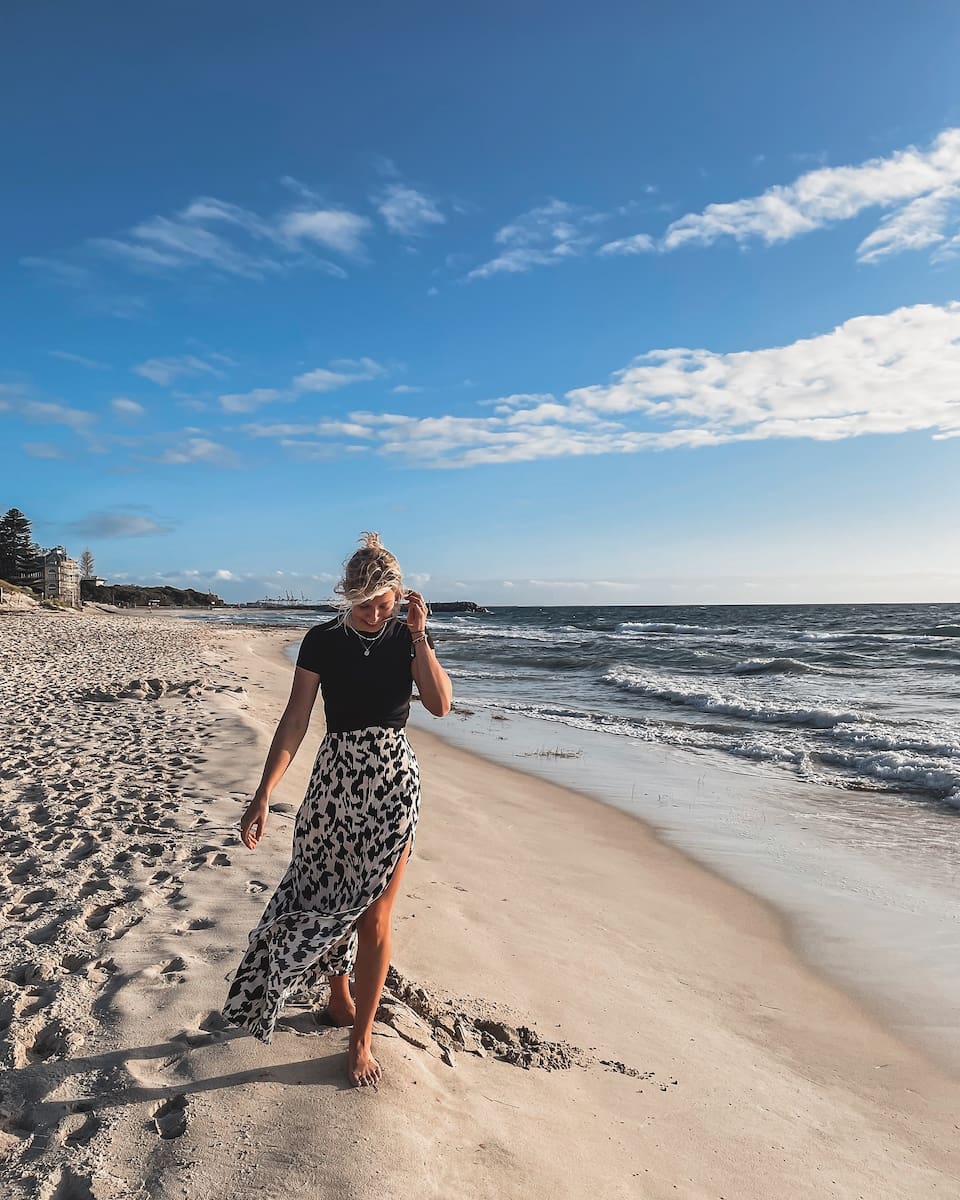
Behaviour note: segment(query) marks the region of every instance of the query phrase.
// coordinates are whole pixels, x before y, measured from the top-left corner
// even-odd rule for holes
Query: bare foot
[[[351,1081],[356,1087],[371,1085],[376,1089],[381,1079],[381,1068],[376,1060],[372,1055],[370,1041],[362,1042],[352,1033],[349,1040],[348,1067]]]
[[[352,1000],[344,1001],[339,998],[335,1000],[333,998],[317,1016],[318,1024],[340,1027],[353,1026],[356,1014],[356,1008]]]

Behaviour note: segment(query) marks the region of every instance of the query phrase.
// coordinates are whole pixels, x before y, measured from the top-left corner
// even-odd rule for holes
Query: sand
[[[658,841],[639,821],[573,792],[471,756],[418,729],[411,732],[424,776],[423,815],[395,914],[392,971],[373,1040],[385,1076],[378,1091],[348,1086],[345,1032],[316,1022],[323,995],[293,997],[269,1048],[225,1025],[218,1011],[251,929],[288,861],[292,822],[322,729],[320,713],[275,797],[264,843],[251,853],[236,833],[289,687],[288,632],[215,627],[168,616],[87,610],[82,614],[30,612],[0,615],[0,825],[2,829],[0,980],[0,1195],[55,1200],[253,1197],[530,1197],[848,1198],[954,1197],[960,1184],[959,1083],[800,960],[775,912]]]

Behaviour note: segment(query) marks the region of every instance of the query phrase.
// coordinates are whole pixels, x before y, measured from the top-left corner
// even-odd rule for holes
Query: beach
[[[292,823],[323,727],[319,706],[301,752],[274,796],[265,842],[252,854],[239,843],[238,828],[290,685],[290,630],[221,626],[151,613],[87,610],[82,613],[24,612],[0,616],[0,691],[5,735],[0,760],[4,853],[0,1004],[4,1066],[0,1115],[3,1195],[54,1200],[173,1197],[572,1197],[589,1192],[623,1198],[948,1197],[958,1192],[960,1084],[953,1070],[804,958],[781,912],[662,841],[638,818],[565,786],[562,760],[547,780],[452,746],[419,714],[410,732],[424,780],[422,819],[395,912],[391,980],[373,1043],[385,1075],[379,1090],[351,1088],[346,1077],[346,1031],[318,1026],[312,1012],[322,997],[294,997],[269,1048],[225,1025],[218,1012],[248,936],[288,861]],[[697,804],[695,773],[670,779],[677,804]],[[720,792],[738,786],[733,772],[699,785]],[[662,756],[650,750],[651,776]]]

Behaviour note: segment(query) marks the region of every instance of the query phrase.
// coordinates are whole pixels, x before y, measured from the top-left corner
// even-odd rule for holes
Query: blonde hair
[[[402,572],[398,561],[394,555],[384,547],[377,532],[362,532],[360,538],[361,546],[345,563],[343,576],[333,591],[342,598],[339,603],[345,611],[354,605],[363,603],[388,590],[402,593]]]

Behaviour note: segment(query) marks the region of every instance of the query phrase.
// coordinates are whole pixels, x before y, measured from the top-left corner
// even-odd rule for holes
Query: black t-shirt
[[[410,632],[405,622],[392,617],[385,631],[375,644],[364,642],[352,631],[336,619],[311,628],[303,638],[296,665],[319,675],[327,728],[331,732],[343,732],[375,726],[402,728],[408,719],[412,689],[411,661],[413,654]]]

